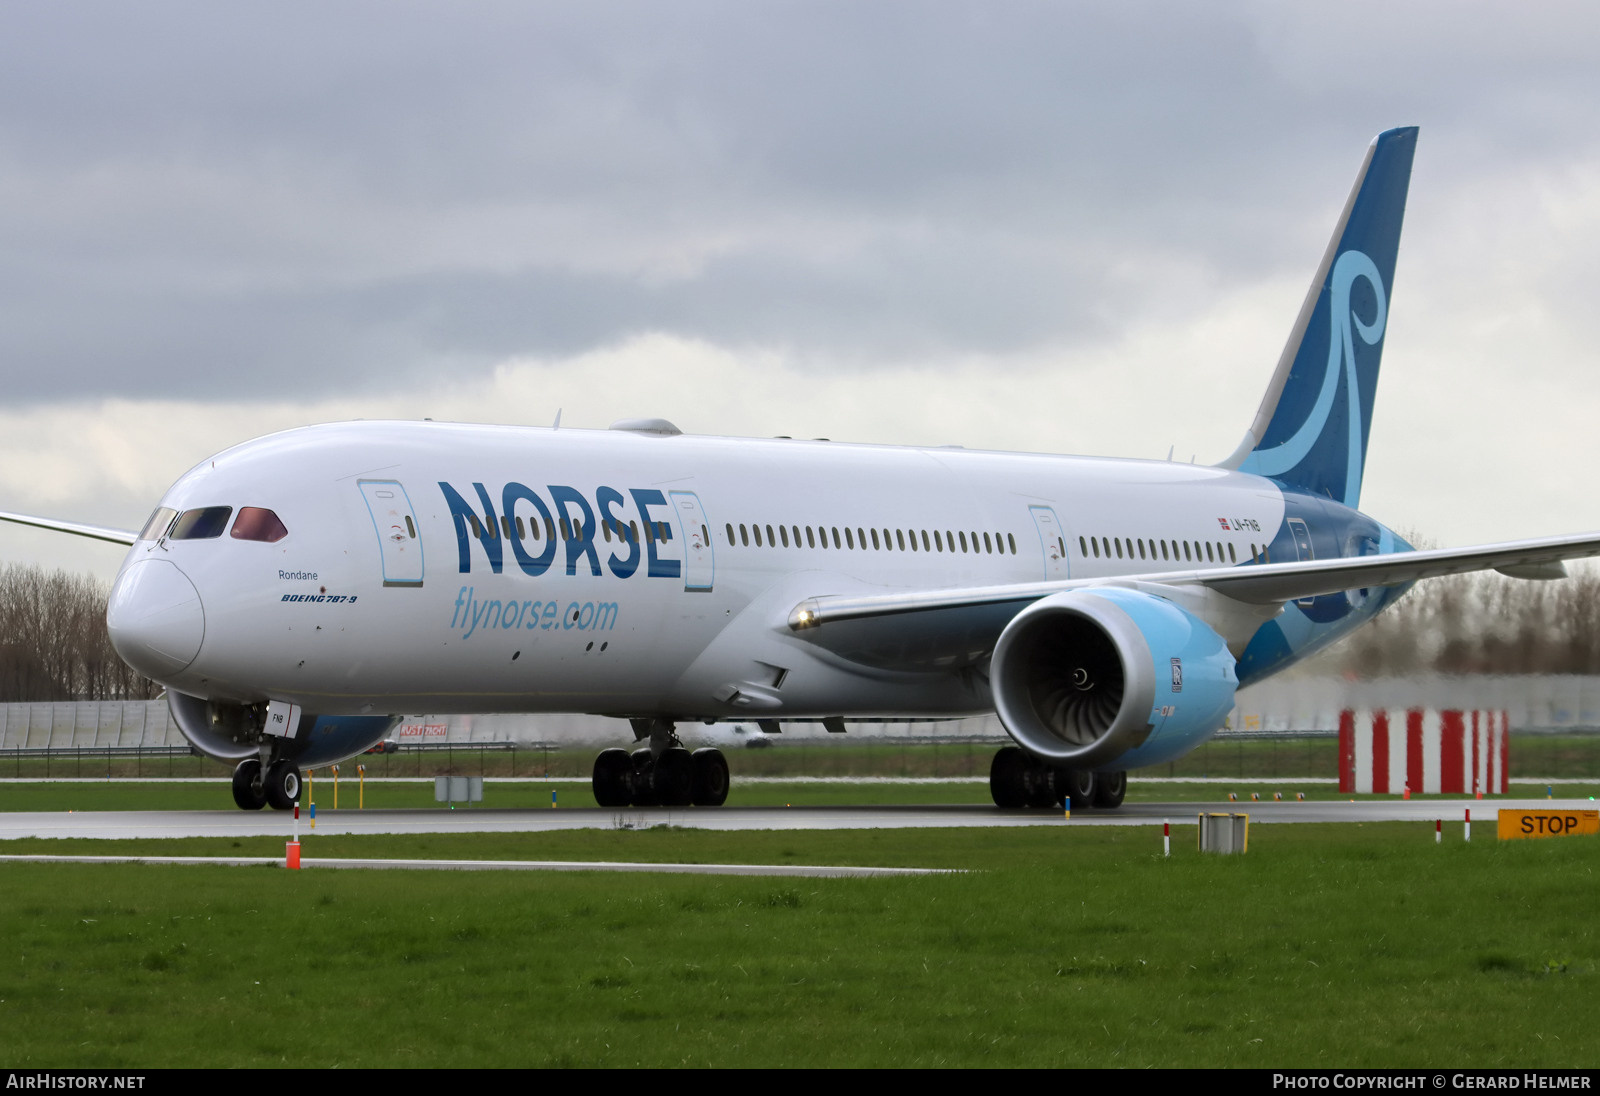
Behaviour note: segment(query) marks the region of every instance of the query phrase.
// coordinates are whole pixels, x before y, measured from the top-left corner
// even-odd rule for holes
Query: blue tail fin
[[[1414,127],[1384,131],[1373,141],[1255,419],[1239,448],[1223,465],[1276,479],[1354,507],[1358,504],[1395,264],[1417,133]]]

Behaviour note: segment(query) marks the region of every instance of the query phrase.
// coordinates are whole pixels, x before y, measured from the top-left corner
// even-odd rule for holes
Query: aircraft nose
[[[205,624],[203,608],[198,592],[187,576],[173,562],[148,558],[131,564],[117,579],[108,601],[107,622],[112,644],[122,658],[139,673],[158,679],[185,669],[196,658],[204,638]]]

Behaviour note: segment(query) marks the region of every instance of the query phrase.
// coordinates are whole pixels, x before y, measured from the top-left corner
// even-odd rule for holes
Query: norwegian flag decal
[[[1218,519],[1220,527],[1225,531],[1230,531],[1230,526],[1227,519],[1219,517]]]

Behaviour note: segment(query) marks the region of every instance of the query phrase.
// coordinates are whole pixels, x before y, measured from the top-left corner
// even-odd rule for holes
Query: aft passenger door
[[[1304,520],[1297,518],[1289,518],[1287,523],[1295,545],[1297,560],[1301,562],[1308,562],[1315,558],[1311,539],[1308,528]],[[1295,603],[1302,606],[1309,606],[1314,603],[1315,598],[1302,598]]]
[[[358,485],[365,501],[379,542],[384,586],[419,587],[423,585],[423,552],[412,507],[403,486],[396,480],[359,480]]]
[[[708,592],[713,589],[714,573],[714,554],[708,526],[698,497],[693,492],[671,491],[669,495],[683,545],[685,592]]]

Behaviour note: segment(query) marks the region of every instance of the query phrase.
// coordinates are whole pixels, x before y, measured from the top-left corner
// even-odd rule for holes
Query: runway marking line
[[[821,877],[883,877],[965,873],[965,869],[856,866],[727,864],[698,864],[625,862],[441,860],[325,858],[304,857],[300,868],[448,870],[482,871],[495,870],[526,871],[601,871],[638,873]],[[107,855],[9,854],[0,856],[0,862],[63,863],[127,863],[181,865],[218,865],[242,867],[284,866],[284,857],[238,857]]]

